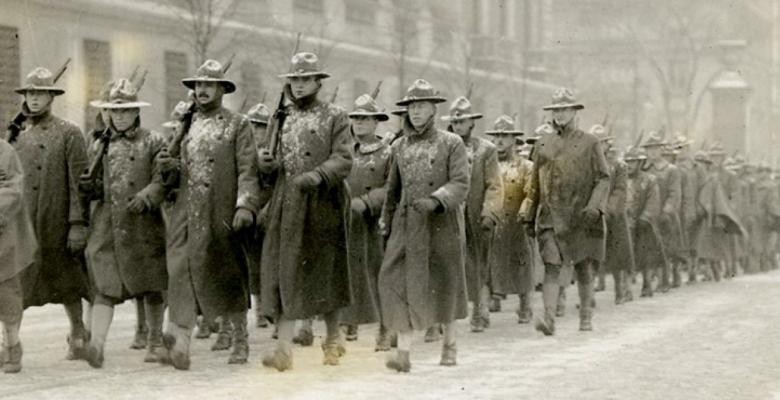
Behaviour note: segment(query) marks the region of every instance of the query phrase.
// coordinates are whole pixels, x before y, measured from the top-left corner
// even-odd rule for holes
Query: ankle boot
[[[427,329],[424,339],[425,343],[435,342],[441,340],[441,328],[440,324],[435,324],[435,325]]]
[[[196,333],[195,338],[198,339],[206,339],[210,338],[211,334],[212,334],[211,323],[207,322],[202,316],[198,318]]]
[[[398,372],[407,373],[411,371],[410,355],[409,351],[397,350],[395,355],[387,360],[386,365],[387,369],[395,370]]]
[[[145,349],[148,344],[148,339],[149,331],[145,324],[145,323],[137,325],[133,341],[130,346],[130,349],[138,350]]]
[[[314,341],[314,337],[311,325],[305,324],[299,331],[297,336],[292,339],[293,343],[298,344],[304,347],[312,346]]]
[[[190,367],[190,357],[189,350],[191,338],[191,331],[185,327],[180,327],[174,324],[169,324],[169,332],[163,335],[163,343],[165,351],[160,361],[161,363],[170,365],[179,370],[188,370]]]
[[[555,309],[555,317],[565,317],[566,296],[565,289],[559,286],[559,293],[558,291],[557,301]]]
[[[152,363],[159,363],[165,352],[163,341],[163,335],[162,330],[164,315],[165,304],[152,301],[146,301],[146,321],[149,331],[147,342],[147,351],[143,362]]]
[[[4,362],[0,363],[2,366],[4,373],[10,374],[19,372],[22,370],[22,366],[21,362],[23,353],[21,342],[17,342],[15,346],[8,347],[4,349],[4,355],[5,357]]]
[[[383,352],[390,351],[391,347],[390,335],[386,328],[380,323],[378,335],[376,339],[375,352]]]
[[[555,332],[555,316],[557,305],[557,301],[560,296],[560,288],[557,282],[545,282],[543,285],[543,290],[544,316],[536,321],[536,330],[541,332],[546,336],[552,336]]]
[[[531,319],[533,315],[530,305],[530,300],[529,302],[530,294],[519,294],[520,302],[517,312],[518,320],[518,324],[525,324],[530,323]]]
[[[211,348],[211,351],[222,351],[230,349],[232,345],[232,338],[233,334],[232,329],[233,328],[231,322],[227,316],[221,316],[219,323],[219,329],[217,338]]]
[[[233,328],[233,350],[228,360],[228,364],[244,364],[248,361],[249,348],[248,343],[247,320],[245,312],[240,312],[231,315],[229,323],[231,323]]]
[[[292,369],[293,365],[292,349],[288,343],[283,342],[279,342],[276,348],[271,353],[264,356],[262,362],[265,367],[274,368],[281,372]]]
[[[440,366],[455,366],[457,363],[457,348],[456,343],[454,340],[450,342],[444,341],[442,347],[442,352],[440,362]]]

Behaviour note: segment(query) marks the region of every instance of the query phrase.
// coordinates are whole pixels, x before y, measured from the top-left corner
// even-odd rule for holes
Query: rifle
[[[26,117],[21,110],[11,121],[7,129],[9,133],[8,138],[8,142],[12,144],[15,143],[20,133],[21,133],[22,125],[26,120]],[[57,71],[54,76],[53,83],[57,83],[66,70],[71,60],[70,56]]]
[[[243,100],[238,110],[239,113],[242,113],[245,109],[247,105],[248,100],[248,96],[244,96]]]
[[[273,158],[276,158],[279,152],[281,140],[280,139],[285,120],[286,120],[287,114],[285,107],[286,98],[285,97],[285,91],[286,85],[283,85],[278,104],[276,109],[274,112],[273,117],[276,121],[271,137],[269,145],[269,150]],[[298,52],[300,44],[301,32],[297,32],[296,40],[292,55],[294,56]],[[263,97],[265,98],[265,93]]]
[[[339,86],[336,86],[336,87],[331,97],[330,102],[333,103],[336,101],[338,94],[339,90]]]
[[[471,97],[473,92],[474,84],[473,82],[469,82],[467,86],[466,96],[465,97],[470,100]]]
[[[379,94],[381,86],[383,82],[382,80],[379,80],[374,90],[371,94],[372,99],[376,100]]]
[[[140,65],[136,65],[134,69],[128,79],[128,80],[132,82],[136,79],[138,71],[140,67]],[[145,71],[144,75],[146,73]]]

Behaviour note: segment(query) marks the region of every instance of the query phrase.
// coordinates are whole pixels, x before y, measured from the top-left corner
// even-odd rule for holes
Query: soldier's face
[[[410,121],[415,128],[422,128],[430,119],[435,114],[436,108],[435,104],[425,101],[414,102],[408,105],[408,114]]]
[[[556,109],[552,110],[552,117],[556,124],[560,126],[564,126],[570,123],[575,116],[577,111],[572,108],[565,108],[563,109]]]
[[[642,164],[643,164],[643,160],[630,160],[626,162],[628,171],[629,174],[634,175],[639,171]]]
[[[650,146],[652,147],[647,147],[646,150],[648,157],[649,158],[653,160],[657,160],[661,158],[662,150],[663,149],[659,146]]]
[[[711,157],[711,159],[714,165],[719,166],[723,163],[725,159],[725,155],[717,154],[713,154]]]
[[[359,116],[351,118],[352,128],[354,134],[359,140],[363,140],[369,137],[375,133],[378,123],[377,119],[373,117],[367,116]]]
[[[474,128],[475,124],[474,120],[470,119],[465,120],[455,120],[450,123],[452,127],[454,132],[455,133],[462,137],[469,136]]]
[[[494,143],[496,146],[499,157],[505,157],[512,153],[511,152],[515,151],[515,145],[516,141],[514,136],[506,135],[499,135],[494,137]]]
[[[256,138],[259,137],[264,137],[266,133],[267,129],[267,125],[255,122],[251,122],[251,128],[253,133]]]
[[[136,108],[131,108],[127,109],[111,109],[109,113],[111,120],[114,126],[118,131],[123,132],[131,128],[136,119],[139,115],[140,109]]]
[[[26,104],[31,112],[35,113],[39,112],[49,106],[53,99],[52,94],[48,91],[31,90],[26,92],[24,96]]]
[[[197,102],[200,104],[208,104],[216,100],[221,99],[224,92],[222,85],[217,82],[196,82],[195,85],[195,90],[194,90]]]
[[[314,93],[319,89],[320,85],[320,80],[313,76],[304,76],[302,77],[293,77],[289,78],[289,81],[292,93],[295,98],[299,98],[304,97],[310,95]]]

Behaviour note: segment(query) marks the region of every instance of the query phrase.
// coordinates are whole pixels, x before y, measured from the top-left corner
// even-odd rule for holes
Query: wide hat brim
[[[61,95],[65,93],[64,89],[52,86],[37,86],[29,85],[24,87],[16,88],[14,91],[19,94],[24,94],[29,91],[46,91],[50,92],[54,95],[57,96]]]
[[[447,122],[457,121],[470,120],[468,119],[474,120],[483,118],[483,114],[479,113],[473,113],[471,114],[466,114],[455,116],[449,115],[443,116],[442,115],[441,120]]]
[[[417,102],[431,102],[435,104],[440,103],[447,102],[446,98],[439,96],[426,96],[424,97],[419,97],[405,98],[397,102],[396,101],[396,106],[407,106],[412,103]]]
[[[150,103],[142,101],[131,101],[129,102],[104,102],[98,107],[105,109],[126,109],[147,107],[150,106]]]
[[[581,110],[585,108],[584,104],[578,103],[562,103],[560,104],[551,104],[543,107],[543,110],[551,110],[566,109],[570,109]]]
[[[309,77],[311,76],[325,79],[331,77],[329,73],[322,71],[311,71],[307,72],[292,72],[279,75],[277,76],[280,78],[305,77]]]
[[[195,86],[196,82],[213,82],[222,84],[225,89],[226,94],[236,92],[236,86],[234,82],[230,80],[226,79],[208,78],[202,77],[197,78],[188,78],[182,80],[183,85],[190,89],[195,90]]]
[[[647,160],[647,156],[630,156],[629,157],[625,157],[624,156],[623,161],[629,162],[627,161],[642,161]]]
[[[347,114],[349,118],[360,117],[373,117],[382,122],[389,120],[389,115],[383,112],[378,112],[358,111],[354,111]]]
[[[524,135],[524,132],[517,130],[490,130],[483,132],[487,135],[496,136],[508,135],[506,136],[520,136]]]
[[[263,120],[256,118],[248,118],[249,122],[267,125],[268,125],[269,121],[267,120]]]
[[[408,110],[406,109],[398,109],[390,111],[391,114],[398,116],[402,116],[408,113]]]

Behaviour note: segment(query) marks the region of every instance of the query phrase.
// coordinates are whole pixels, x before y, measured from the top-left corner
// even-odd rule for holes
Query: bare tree
[[[213,47],[222,31],[226,22],[234,16],[242,0],[164,0],[164,4],[171,9],[177,17],[182,29],[174,30],[181,39],[190,46],[195,56],[195,65],[200,65],[214,53],[221,53],[222,49],[216,51]],[[227,42],[234,43],[235,39]]]

